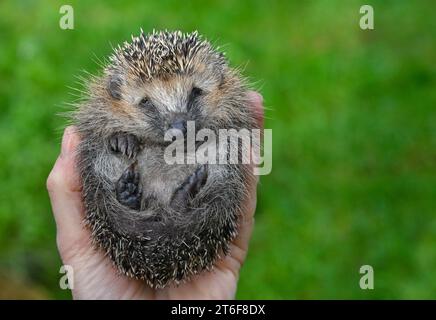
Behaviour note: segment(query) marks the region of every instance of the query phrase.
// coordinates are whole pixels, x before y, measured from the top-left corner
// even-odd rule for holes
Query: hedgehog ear
[[[107,90],[111,97],[117,100],[120,100],[122,96],[121,93],[121,87],[123,83],[123,81],[121,77],[117,75],[112,75],[111,77],[110,75],[109,81],[107,86]]]

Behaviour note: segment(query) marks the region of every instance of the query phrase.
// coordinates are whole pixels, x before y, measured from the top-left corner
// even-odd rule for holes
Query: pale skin
[[[204,272],[177,286],[170,286],[163,289],[152,289],[142,281],[130,278],[119,273],[110,260],[101,250],[95,249],[91,242],[91,235],[89,229],[83,224],[84,214],[84,208],[81,196],[81,185],[75,163],[75,151],[80,139],[71,125],[65,129],[62,141],[61,152],[47,180],[47,185],[57,229],[57,245],[63,264],[72,266],[74,271],[74,286],[72,293],[74,299],[230,299],[234,299],[240,270],[246,257],[249,243],[254,223],[254,214],[256,206],[256,194],[257,178],[250,182],[249,195],[245,202],[238,235],[231,245],[229,254],[215,264],[213,271]],[[251,91],[249,95],[252,107],[259,116],[259,124],[263,127],[263,115],[262,98],[258,93]]]

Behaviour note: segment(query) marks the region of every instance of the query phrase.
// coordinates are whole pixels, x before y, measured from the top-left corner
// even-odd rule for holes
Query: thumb
[[[81,186],[79,176],[76,167],[76,149],[80,139],[72,126],[66,128],[63,135],[61,152],[47,180],[47,187],[57,228],[57,238],[58,246],[61,256],[72,246],[88,244],[89,239],[89,231],[83,226],[84,210],[81,194]]]

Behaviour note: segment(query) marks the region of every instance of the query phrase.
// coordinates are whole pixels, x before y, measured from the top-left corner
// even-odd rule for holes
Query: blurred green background
[[[58,286],[60,261],[55,244],[55,227],[45,186],[46,178],[59,152],[61,134],[66,121],[56,114],[67,109],[66,104],[75,100],[70,87],[77,87],[76,78],[84,69],[94,74],[100,70],[95,61],[111,53],[111,46],[128,39],[140,30],[165,29],[198,30],[209,39],[223,46],[233,66],[245,66],[245,73],[264,96],[267,113],[266,128],[273,128],[273,171],[261,179],[255,229],[248,257],[241,273],[237,298],[321,299],[332,298],[370,299],[393,298],[436,298],[436,44],[436,3],[432,1],[348,1],[71,1],[0,1],[0,290],[2,297],[28,297],[69,298],[69,293]],[[364,31],[359,28],[359,7],[364,4],[374,5],[376,30]],[[75,11],[75,30],[59,29],[59,9],[62,4],[71,4]],[[359,267],[365,264],[373,266],[375,273],[375,290],[359,289]]]

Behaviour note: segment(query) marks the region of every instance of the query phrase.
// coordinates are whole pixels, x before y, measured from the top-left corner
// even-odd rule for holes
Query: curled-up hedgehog
[[[73,121],[81,138],[78,150],[78,167],[82,181],[87,223],[90,227],[95,244],[103,249],[123,274],[146,281],[151,287],[162,287],[185,280],[191,276],[211,267],[224,254],[228,253],[229,243],[236,237],[242,204],[247,194],[248,181],[253,173],[250,166],[244,163],[168,164],[165,160],[165,151],[169,143],[164,134],[173,128],[186,135],[188,121],[194,121],[196,130],[207,128],[218,134],[218,129],[258,129],[255,115],[249,104],[246,83],[237,71],[229,67],[226,57],[196,33],[166,32],[143,33],[115,49],[101,75],[92,77],[87,85],[86,96],[73,114]]]

